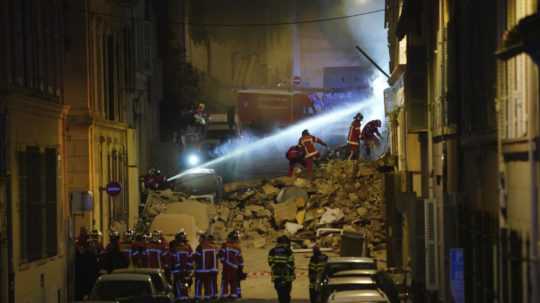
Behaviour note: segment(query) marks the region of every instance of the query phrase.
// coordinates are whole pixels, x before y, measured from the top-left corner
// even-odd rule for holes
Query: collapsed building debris
[[[312,179],[282,177],[274,179],[252,182],[238,182],[226,184],[224,202],[216,206],[217,217],[215,222],[222,222],[230,229],[238,229],[242,232],[243,238],[252,247],[262,247],[273,242],[279,234],[288,234],[298,248],[309,248],[316,243],[323,247],[339,248],[340,242],[339,234],[332,233],[316,238],[316,231],[320,228],[331,227],[362,234],[372,255],[385,264],[386,245],[382,174],[377,171],[377,163],[362,163],[355,167],[355,162],[344,160],[331,160],[321,165]]]
[[[329,160],[317,169],[312,179],[283,177],[266,180],[228,183],[224,187],[224,201],[214,205],[200,201],[189,200],[187,195],[169,191],[155,192],[149,195],[145,209],[143,219],[149,222],[160,213],[169,214],[184,214],[193,216],[198,229],[211,231],[218,240],[225,240],[227,234],[233,230],[239,230],[245,243],[250,247],[261,248],[270,245],[281,234],[289,235],[297,248],[310,248],[316,243],[322,247],[339,248],[341,238],[339,234],[331,233],[317,237],[316,233],[319,228],[337,228],[347,232],[355,232],[362,235],[367,244],[368,252],[384,265],[386,259],[386,242],[383,197],[383,175],[376,170],[379,163],[361,163],[357,165],[354,161],[340,160]]]

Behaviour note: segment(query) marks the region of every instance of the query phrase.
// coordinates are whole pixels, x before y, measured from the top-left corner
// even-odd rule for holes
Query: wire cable
[[[302,24],[319,23],[340,20],[347,19],[369,15],[384,12],[386,9],[376,9],[378,10],[367,11],[349,15],[340,16],[324,18],[302,20],[285,22],[267,23],[241,23],[237,24],[225,23],[201,23],[187,22],[173,21],[168,23],[172,24],[185,25],[199,27],[223,27],[227,28],[254,27],[261,27],[278,26],[293,25]],[[111,18],[122,19],[126,19],[132,21],[148,22],[149,20],[142,18],[137,18],[126,16],[117,16],[110,14],[96,12],[90,11],[81,11],[91,15]]]

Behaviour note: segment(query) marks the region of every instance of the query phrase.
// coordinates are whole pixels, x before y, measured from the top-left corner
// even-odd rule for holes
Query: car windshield
[[[364,269],[376,269],[376,265],[374,263],[368,262],[341,262],[337,263],[331,263],[327,264],[326,271],[326,272],[328,276],[332,276],[337,272],[348,270]]]
[[[95,287],[92,293],[91,298],[93,300],[115,300],[120,298],[135,297],[149,295],[151,295],[151,291],[149,283],[142,281],[106,281],[102,282],[98,282]]]

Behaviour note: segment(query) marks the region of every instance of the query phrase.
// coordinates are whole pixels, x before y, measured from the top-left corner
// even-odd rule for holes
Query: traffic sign
[[[106,192],[111,196],[116,196],[120,193],[122,189],[121,185],[117,182],[113,182],[115,181],[108,183],[106,187]]]
[[[297,86],[301,84],[301,80],[300,76],[294,76],[293,79],[293,83],[296,87]]]

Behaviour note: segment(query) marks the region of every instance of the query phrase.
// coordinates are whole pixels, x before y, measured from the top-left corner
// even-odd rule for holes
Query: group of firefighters
[[[291,247],[291,240],[286,236],[282,236],[277,239],[277,245],[269,251],[268,258],[268,264],[271,270],[272,278],[273,283],[278,296],[279,303],[290,303],[291,297],[292,284],[296,277],[295,272],[295,267],[294,256]],[[319,303],[320,295],[320,282],[324,272],[328,258],[320,249],[316,244],[313,248],[313,254],[310,259],[309,264],[308,276],[309,280],[309,294],[311,303]]]
[[[76,275],[79,297],[88,294],[99,273],[110,273],[116,269],[131,267],[140,268],[159,268],[163,269],[169,282],[174,286],[175,294],[178,300],[190,300],[189,293],[194,278],[195,286],[193,299],[197,300],[226,299],[235,299],[241,297],[240,286],[240,281],[246,278],[243,268],[243,258],[239,241],[239,234],[236,230],[228,234],[227,240],[221,246],[217,245],[212,234],[200,233],[198,245],[194,251],[188,241],[186,233],[182,230],[177,233],[172,241],[167,243],[160,231],[155,231],[149,234],[136,234],[132,231],[127,231],[121,240],[118,232],[111,232],[109,245],[103,249],[100,245],[101,241],[99,232],[95,231],[89,235],[83,230],[77,241],[76,254],[80,261],[76,261]],[[222,269],[221,291],[218,295],[217,278],[220,264]]]
[[[364,143],[366,154],[369,158],[371,149],[379,143],[382,137],[378,129],[382,126],[381,120],[371,120],[362,128],[363,115],[357,112],[349,128],[347,139],[347,144],[349,152],[348,159],[359,159],[359,152],[360,142],[363,141]],[[314,144],[326,146],[328,145],[319,138],[310,134],[309,130],[305,129],[302,133],[297,145],[291,146],[287,152],[286,157],[289,161],[289,176],[293,175],[296,165],[303,165],[308,176],[312,175],[314,161],[321,155]]]

